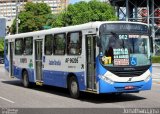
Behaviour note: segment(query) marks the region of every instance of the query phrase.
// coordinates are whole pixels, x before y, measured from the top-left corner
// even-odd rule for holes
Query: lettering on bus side
[[[76,58],[66,58],[65,62],[68,63],[78,63],[78,57]]]
[[[61,61],[59,60],[49,60],[49,65],[53,65],[60,66],[61,65]]]
[[[20,63],[27,63],[27,58],[20,58]]]

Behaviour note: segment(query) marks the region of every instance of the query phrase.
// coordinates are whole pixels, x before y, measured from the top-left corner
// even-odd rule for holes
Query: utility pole
[[[16,0],[16,34],[18,34],[18,30],[19,26],[18,23],[19,25],[18,13],[18,0]]]

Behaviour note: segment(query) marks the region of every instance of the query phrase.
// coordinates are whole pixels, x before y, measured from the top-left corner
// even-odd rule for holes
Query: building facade
[[[21,10],[23,10],[23,8],[27,1],[28,2],[32,2],[36,3],[36,2],[38,3],[43,2],[47,4],[51,7],[52,13],[58,13],[62,11],[63,9],[67,7],[69,2],[68,1],[70,0],[0,0],[0,16],[6,17],[10,19],[12,19],[16,17],[16,5],[18,5],[18,13]]]

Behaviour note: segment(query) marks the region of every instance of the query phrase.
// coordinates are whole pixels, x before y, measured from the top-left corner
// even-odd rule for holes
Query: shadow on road
[[[146,99],[146,98],[138,96],[140,94],[136,93],[137,94],[125,93],[120,95],[108,94],[96,94],[81,92],[81,96],[78,100],[87,102],[98,103],[98,104],[105,103],[109,103],[124,102],[133,101],[142,100]],[[49,86],[45,85],[41,87],[42,86],[36,86],[34,83],[31,88],[28,88],[36,91],[44,92],[57,95],[70,98],[69,93],[67,89],[57,87]],[[2,81],[2,83],[8,84],[20,87],[24,87],[23,86],[20,80],[16,80],[12,81]]]

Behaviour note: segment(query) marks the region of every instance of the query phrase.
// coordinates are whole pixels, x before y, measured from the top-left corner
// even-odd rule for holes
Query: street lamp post
[[[19,24],[18,26],[19,21],[18,16],[18,0],[16,0],[16,34],[18,34],[18,28]]]

